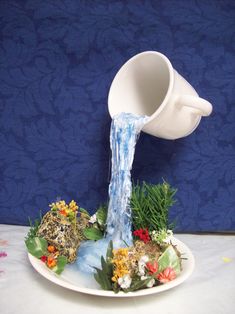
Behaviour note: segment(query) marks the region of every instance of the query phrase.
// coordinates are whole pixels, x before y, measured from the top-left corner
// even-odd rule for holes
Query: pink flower
[[[158,270],[158,264],[156,261],[152,264],[148,262],[147,264],[146,262],[146,267],[150,275],[151,275],[155,274]]]
[[[1,251],[0,254],[0,258],[5,257],[7,257],[7,253],[3,251]]]
[[[162,283],[166,283],[175,279],[176,278],[176,274],[175,270],[170,267],[167,267],[165,270],[158,274],[157,279]]]

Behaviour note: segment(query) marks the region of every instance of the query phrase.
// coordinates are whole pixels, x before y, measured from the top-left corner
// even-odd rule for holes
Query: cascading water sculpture
[[[111,181],[109,187],[109,204],[107,222],[107,236],[112,238],[115,245],[123,246],[123,240],[127,245],[132,245],[131,220],[131,211],[129,202],[131,195],[132,186],[131,179],[131,170],[134,157],[136,143],[139,134],[144,125],[148,121],[148,116],[140,116],[127,113],[122,113],[114,117],[111,127],[110,142],[112,153],[112,172]]]
[[[112,120],[110,135],[110,144],[112,152],[112,170],[109,188],[109,202],[107,218],[105,227],[106,212],[101,206],[93,217],[80,207],[80,214],[85,213],[85,222],[77,217],[79,207],[74,200],[67,204],[63,200],[50,204],[50,211],[43,219],[36,235],[30,230],[25,243],[30,254],[39,259],[57,274],[61,274],[66,264],[74,261],[79,246],[77,262],[67,268],[63,274],[65,280],[62,285],[66,286],[70,282],[80,287],[78,291],[96,294],[92,289],[100,288],[116,292],[132,292],[138,290],[155,287],[176,279],[172,287],[188,277],[193,270],[194,260],[190,250],[182,243],[173,238],[172,230],[168,229],[168,209],[174,202],[173,198],[175,191],[166,183],[155,185],[145,184],[141,187],[139,196],[133,191],[135,202],[133,209],[137,215],[132,216],[130,202],[132,192],[131,173],[137,139],[141,130],[154,136],[166,139],[176,139],[189,135],[198,125],[202,116],[208,116],[212,110],[212,105],[207,101],[199,97],[193,87],[181,76],[174,70],[169,60],[160,53],[152,51],[146,51],[135,56],[124,64],[115,77],[110,88],[108,100],[109,110]],[[182,262],[180,250],[186,254],[187,265]],[[80,247],[80,231],[89,240],[82,242]],[[177,281],[177,276],[184,271],[183,277]],[[106,226],[106,232],[101,240],[91,241],[102,237]],[[65,232],[65,224],[69,232]],[[181,249],[176,248],[176,242]],[[134,238],[132,240],[132,226]],[[89,233],[94,235],[89,238]],[[102,228],[98,230],[97,226]]]
[[[86,241],[80,246],[77,263],[79,270],[85,272],[94,272],[94,267],[100,267],[100,257],[105,255],[108,243],[111,239],[115,247],[121,247],[132,245],[131,218],[130,199],[132,187],[131,180],[131,172],[134,156],[136,143],[140,132],[143,127],[148,120],[148,116],[141,116],[128,113],[121,113],[114,117],[112,121],[110,135],[110,144],[112,152],[112,168],[111,179],[109,187],[109,203],[107,221],[106,237],[103,239],[96,242],[92,241]]]

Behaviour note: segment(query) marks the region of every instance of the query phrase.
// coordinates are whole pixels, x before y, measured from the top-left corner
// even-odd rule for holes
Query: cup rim
[[[108,102],[109,114],[110,112],[110,96],[112,88],[113,85],[116,80],[120,74],[121,71],[127,66],[135,60],[142,57],[142,56],[149,55],[155,55],[161,58],[166,63],[168,71],[169,71],[169,81],[167,91],[163,100],[161,104],[152,115],[148,116],[149,118],[148,123],[147,121],[146,125],[155,118],[159,115],[166,105],[169,99],[173,89],[173,85],[174,71],[173,67],[169,59],[163,54],[157,51],[153,51],[149,50],[150,51],[144,51],[135,55],[125,62],[118,71],[115,76],[110,86],[108,96]]]

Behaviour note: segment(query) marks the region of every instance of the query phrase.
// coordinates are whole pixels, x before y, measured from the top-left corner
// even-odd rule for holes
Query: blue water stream
[[[76,266],[79,271],[86,272],[94,272],[93,266],[100,267],[100,257],[106,255],[107,246],[111,238],[115,247],[126,247],[126,243],[129,247],[132,243],[130,198],[132,189],[131,176],[132,163],[134,158],[135,148],[139,133],[148,120],[148,116],[141,116],[128,113],[121,113],[113,118],[111,126],[110,137],[110,144],[112,152],[112,168],[111,179],[109,187],[109,200],[106,235],[102,240],[96,241],[86,241],[82,243],[79,249]]]

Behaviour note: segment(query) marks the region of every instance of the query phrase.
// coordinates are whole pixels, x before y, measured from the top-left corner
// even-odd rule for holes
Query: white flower
[[[172,230],[167,230],[167,236],[163,241],[164,243],[169,244],[170,244],[173,238],[173,234]]]
[[[149,277],[145,276],[141,276],[141,279],[142,281],[147,279]]]
[[[149,288],[153,287],[153,286],[155,283],[155,279],[151,279],[147,284],[146,286]]]
[[[168,236],[173,236],[173,231],[169,229],[167,231]]]
[[[125,275],[122,277],[118,279],[118,283],[122,289],[128,289],[130,287],[132,280],[130,276],[131,275],[126,274],[128,275]]]
[[[140,276],[144,276],[145,274],[145,270],[146,264],[149,260],[148,256],[144,255],[145,256],[142,256],[138,262],[138,275]]]
[[[149,257],[146,255],[145,255],[141,257],[139,261],[140,262],[147,263],[149,261]]]
[[[96,214],[95,214],[91,216],[89,220],[90,223],[94,224],[95,223],[97,219]]]
[[[138,271],[139,269],[138,274],[140,276],[144,276],[145,274],[145,265],[141,266],[139,264]]]
[[[152,231],[151,233],[151,237],[152,241],[154,241],[160,245],[165,244],[170,244],[173,238],[173,234],[172,230],[169,230],[163,229],[159,231]]]

